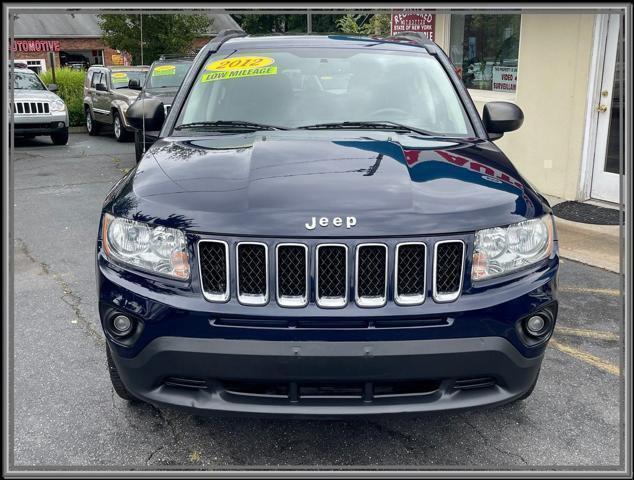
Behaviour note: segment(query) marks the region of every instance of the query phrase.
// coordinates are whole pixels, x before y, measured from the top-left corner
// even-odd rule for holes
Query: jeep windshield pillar
[[[137,166],[114,185],[105,199],[97,241],[96,266],[100,317],[107,342],[106,352],[113,388],[124,399],[178,407],[199,414],[229,413],[314,417],[414,413],[498,405],[524,399],[535,389],[544,353],[557,319],[558,240],[551,210],[545,198],[534,190],[492,140],[521,126],[524,116],[518,107],[498,102],[487,105],[483,121],[445,54],[432,42],[410,34],[381,38],[338,36],[251,37],[232,30],[211,41],[187,67],[180,89],[168,98],[152,94],[127,109],[128,122],[136,129],[149,125],[155,134]],[[151,67],[160,72],[177,72],[171,58]]]

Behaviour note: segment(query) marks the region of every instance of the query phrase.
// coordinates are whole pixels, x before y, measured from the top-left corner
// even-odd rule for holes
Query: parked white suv
[[[14,126],[14,135],[19,137],[32,138],[36,136],[49,135],[55,145],[65,145],[68,141],[69,116],[67,107],[62,99],[54,93],[57,89],[57,85],[51,83],[47,88],[34,71],[27,68],[15,68],[9,75],[13,75],[14,95],[12,106],[12,111]]]

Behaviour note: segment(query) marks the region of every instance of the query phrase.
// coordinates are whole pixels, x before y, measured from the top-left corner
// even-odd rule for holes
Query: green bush
[[[48,70],[39,76],[47,86],[52,83],[58,84],[58,91],[54,92],[63,99],[67,106],[69,113],[70,126],[77,126],[82,125],[84,121],[83,102],[83,89],[86,72],[82,70],[77,70],[69,68],[59,68],[55,69],[56,79],[54,83],[52,76],[52,71]]]

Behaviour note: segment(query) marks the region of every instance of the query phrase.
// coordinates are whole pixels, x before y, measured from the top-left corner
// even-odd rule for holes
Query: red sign
[[[21,52],[56,52],[60,51],[60,40],[14,40],[12,46],[12,51]]]
[[[400,32],[422,32],[429,40],[435,40],[435,14],[426,13],[420,10],[392,10],[391,33],[393,35]]]

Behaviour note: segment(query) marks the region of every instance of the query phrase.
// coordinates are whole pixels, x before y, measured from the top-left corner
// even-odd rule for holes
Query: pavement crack
[[[150,407],[154,410],[161,421],[167,426],[171,433],[173,440],[173,445],[176,446],[180,441],[175,427],[172,421],[166,416],[163,413],[160,409],[150,404]]]
[[[52,271],[51,267],[45,262],[38,261],[30,251],[25,241],[16,237],[16,242],[21,253],[33,263],[39,265],[43,274],[51,277],[64,292],[59,298],[70,307],[73,312],[74,318],[71,322],[78,325],[98,346],[105,347],[105,341],[100,333],[83,313],[81,307],[82,300],[80,296],[74,292],[70,285],[62,277],[59,273]]]
[[[465,424],[472,428],[483,440],[486,444],[494,449],[500,453],[504,455],[511,456],[519,459],[523,464],[528,465],[528,463],[521,454],[515,453],[502,449],[490,441],[477,427],[467,420],[467,419],[464,415],[460,415]]]
[[[165,448],[165,445],[162,445],[151,451],[146,460],[146,465],[150,466],[149,465],[150,460],[151,462],[152,457],[164,448]]]
[[[409,452],[415,450],[419,443],[417,439],[412,436],[407,434],[400,431],[391,429],[379,423],[374,422],[370,421],[369,424],[373,426],[377,430],[381,433],[386,434],[391,438],[404,446]]]

